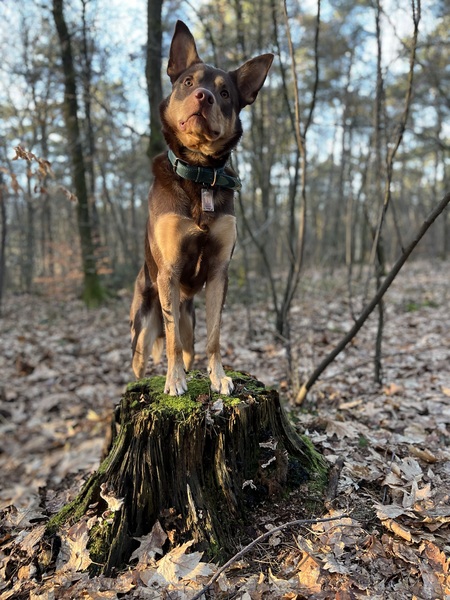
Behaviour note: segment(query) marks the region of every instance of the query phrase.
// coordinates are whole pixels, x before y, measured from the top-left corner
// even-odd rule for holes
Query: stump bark
[[[235,385],[234,397],[221,397],[210,392],[209,381],[203,373],[195,372],[188,377],[188,393],[180,397],[170,397],[163,393],[164,377],[146,378],[129,385],[116,410],[112,425],[112,435],[105,457],[96,473],[91,476],[75,500],[63,508],[49,523],[49,531],[53,533],[66,524],[102,515],[90,532],[89,550],[97,570],[109,575],[125,564],[138,544],[135,539],[149,533],[157,520],[169,535],[168,546],[194,539],[197,549],[204,550],[209,557],[219,561],[231,555],[243,540],[245,528],[255,504],[269,496],[281,494],[308,480],[322,487],[326,482],[327,470],[323,459],[308,440],[296,434],[281,407],[278,393],[246,374],[229,372]]]

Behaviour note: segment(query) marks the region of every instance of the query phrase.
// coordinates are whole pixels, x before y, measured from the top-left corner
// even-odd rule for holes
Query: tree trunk
[[[146,72],[146,78],[149,102],[150,120],[150,138],[147,153],[151,160],[165,149],[165,142],[161,130],[161,126],[159,112],[159,106],[163,98],[162,91],[161,71],[162,59],[162,24],[161,17],[163,0],[148,0],[148,18],[147,41]]]
[[[200,372],[192,372],[189,378],[188,393],[180,397],[171,397],[164,394],[164,377],[155,377],[130,384],[116,410],[108,452],[99,469],[88,481],[78,497],[49,522],[49,531],[53,533],[64,524],[86,519],[91,524],[98,515],[97,523],[90,531],[89,547],[95,570],[110,574],[125,564],[138,544],[134,539],[149,534],[157,520],[170,535],[164,549],[190,539],[211,558],[222,560],[234,552],[245,536],[245,527],[256,503],[307,481],[320,488],[326,483],[327,470],[324,459],[314,450],[311,443],[294,432],[281,407],[278,394],[247,374],[229,373],[235,384],[235,398],[223,398],[210,392],[209,380]]]
[[[0,242],[0,316],[2,312],[2,304],[5,281],[6,259],[6,250],[7,228],[7,217],[5,192],[6,188],[3,181],[3,175],[0,171],[0,211],[1,219]]]
[[[104,291],[100,283],[97,272],[93,241],[86,180],[86,172],[81,141],[81,135],[78,118],[78,108],[75,72],[70,35],[68,31],[63,11],[63,0],[53,0],[53,15],[61,46],[61,56],[64,75],[64,114],[73,172],[73,179],[76,195],[78,200],[77,207],[78,226],[80,239],[83,266],[84,282],[83,298],[88,306],[94,306],[100,303],[104,298]]]

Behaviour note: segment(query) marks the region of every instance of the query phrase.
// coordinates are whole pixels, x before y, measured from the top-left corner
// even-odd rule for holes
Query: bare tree
[[[6,186],[4,185],[2,172],[0,170],[0,212],[1,220],[0,243],[0,316],[2,311],[2,304],[5,280],[6,256],[7,223],[6,198],[5,199],[6,191]]]
[[[372,265],[376,257],[376,275],[377,289],[381,284],[381,280],[385,273],[386,261],[382,237],[382,232],[386,214],[391,202],[392,195],[391,190],[395,157],[404,135],[411,105],[415,62],[421,10],[420,0],[411,0],[412,16],[414,26],[410,54],[410,62],[407,89],[402,113],[394,137],[389,141],[386,158],[386,170],[384,195],[380,213],[374,236],[371,259]],[[379,136],[382,105],[383,85],[381,70],[381,45],[380,22],[381,8],[380,1],[377,0],[376,25],[378,54],[377,59],[377,84],[375,130],[375,151],[377,167],[375,173],[381,174],[381,141]],[[377,305],[378,311],[378,325],[376,339],[374,361],[374,378],[376,383],[382,384],[382,365],[381,361],[383,332],[385,316],[384,302],[382,297]]]
[[[150,160],[165,149],[165,143],[161,131],[161,127],[159,113],[159,106],[163,98],[162,89],[161,73],[162,57],[162,10],[163,0],[148,0],[147,7],[147,35],[146,76],[150,115],[150,138],[147,153]]]
[[[78,201],[77,206],[78,226],[80,239],[84,280],[83,298],[90,307],[102,302],[105,293],[101,285],[97,271],[92,234],[92,226],[89,206],[85,164],[82,145],[78,114],[77,88],[71,39],[64,15],[64,0],[53,0],[53,15],[60,42],[61,55],[64,77],[64,114],[68,139],[73,172],[73,179],[76,196]]]

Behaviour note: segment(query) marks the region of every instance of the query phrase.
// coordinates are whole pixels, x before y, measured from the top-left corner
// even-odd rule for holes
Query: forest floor
[[[247,311],[239,302],[233,288],[224,314],[222,336],[226,364],[251,373],[268,385],[278,387],[294,425],[325,455],[338,478],[334,492],[314,518],[341,517],[337,520],[288,528],[268,537],[232,565],[216,582],[206,598],[252,600],[348,599],[352,598],[437,600],[450,598],[450,263],[408,263],[386,296],[386,321],[383,348],[383,385],[373,384],[373,360],[376,320],[373,316],[353,342],[331,365],[300,407],[294,405],[295,381],[302,382],[353,323],[345,273],[307,272],[292,317],[295,373],[289,373],[284,346],[275,337],[267,302],[254,303]],[[87,577],[86,529],[74,528],[63,538],[60,554],[51,571],[41,574],[42,552],[38,555],[47,518],[74,497],[89,474],[97,468],[112,411],[131,377],[128,323],[129,293],[96,310],[87,310],[77,301],[31,296],[7,297],[0,325],[0,593],[1,599],[191,599],[217,570],[217,565],[202,563],[200,554],[181,546],[162,558],[156,551],[137,553],[128,569],[115,578]],[[291,520],[305,518],[304,500],[295,493],[278,502],[266,502],[253,517],[254,537]],[[198,366],[204,368],[205,327],[200,302],[197,335]],[[363,301],[360,293],[352,301],[356,313]]]

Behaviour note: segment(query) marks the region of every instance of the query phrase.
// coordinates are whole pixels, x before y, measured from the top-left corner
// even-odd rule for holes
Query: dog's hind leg
[[[182,303],[180,310],[180,335],[183,352],[183,360],[186,371],[191,370],[194,359],[194,338],[195,316],[194,302],[192,298]]]
[[[132,340],[132,366],[135,377],[140,378],[144,376],[149,356],[151,352],[155,362],[159,361],[163,349],[164,329],[161,309],[157,293],[146,273],[145,267],[143,267],[140,272],[136,280],[134,294],[130,312],[131,342]]]

